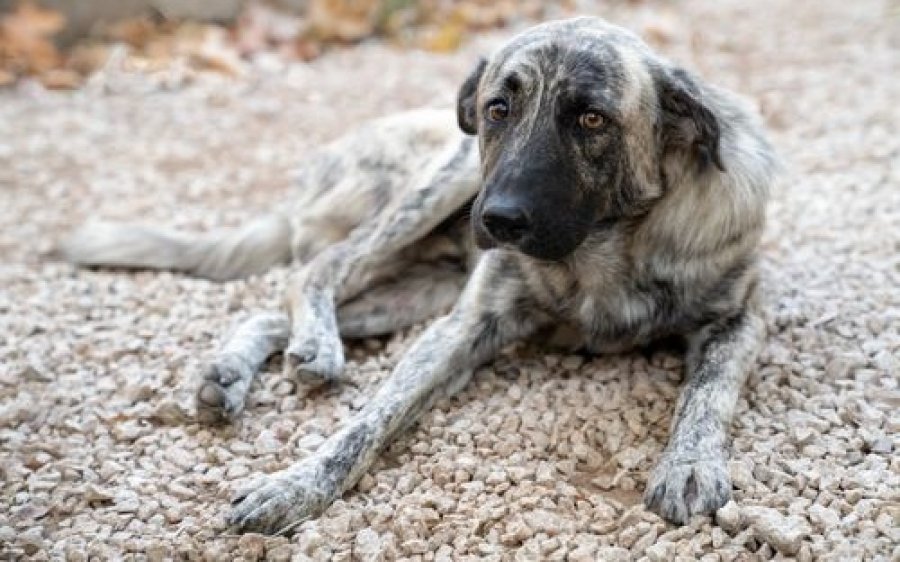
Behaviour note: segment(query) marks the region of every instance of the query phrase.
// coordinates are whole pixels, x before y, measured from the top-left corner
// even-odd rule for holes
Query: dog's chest
[[[651,302],[643,295],[632,290],[625,286],[616,286],[579,292],[568,309],[567,321],[577,326],[582,337],[582,345],[592,352],[603,353],[621,351],[645,343],[656,331],[654,320],[655,303]]]
[[[660,304],[639,289],[640,283],[636,281],[634,273],[620,254],[610,252],[605,255],[601,253],[594,253],[591,261],[573,269],[545,271],[531,281],[542,303],[557,319],[559,323],[568,326],[567,331],[577,332],[579,339],[578,345],[596,352],[611,352],[626,349],[644,343],[658,331],[655,325],[656,313]]]

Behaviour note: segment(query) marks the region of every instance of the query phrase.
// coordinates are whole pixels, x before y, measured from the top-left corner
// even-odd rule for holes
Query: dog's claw
[[[679,524],[686,524],[692,516],[712,513],[727,502],[731,495],[731,485],[724,456],[700,457],[675,453],[668,453],[662,458],[649,479],[643,500],[648,508],[656,512],[668,521]]]

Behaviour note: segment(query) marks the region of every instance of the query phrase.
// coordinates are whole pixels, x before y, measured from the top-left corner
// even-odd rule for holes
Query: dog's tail
[[[223,229],[201,234],[195,234],[157,229],[140,225],[103,222],[89,223],[66,237],[59,245],[59,255],[76,265],[143,269],[171,270],[220,281],[241,278],[264,272],[277,264],[288,262],[291,257],[291,228],[287,218],[277,215],[270,215],[237,229]]]

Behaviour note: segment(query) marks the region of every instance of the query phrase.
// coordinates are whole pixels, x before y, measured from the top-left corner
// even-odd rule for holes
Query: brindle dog
[[[634,34],[592,17],[541,24],[515,37],[475,69],[459,90],[456,128],[450,112],[423,110],[376,121],[318,151],[304,166],[295,211],[264,219],[241,230],[197,236],[119,225],[95,225],[73,236],[63,248],[76,264],[169,268],[221,280],[242,277],[294,259],[299,265],[289,290],[287,312],[254,316],[233,333],[199,386],[198,407],[204,419],[232,419],[242,410],[252,378],[271,354],[284,350],[286,368],[307,380],[340,380],[344,365],[341,338],[385,334],[452,309],[423,331],[373,398],[315,453],[239,492],[230,519],[240,529],[278,532],[319,513],[358,481],[384,446],[440,396],[456,392],[467,383],[475,367],[490,360],[504,346],[552,325],[577,329],[583,347],[592,352],[618,351],[676,335],[687,340],[687,378],[673,418],[670,440],[647,484],[645,504],[673,522],[684,523],[693,515],[710,513],[728,501],[731,487],[726,466],[728,428],[739,392],[764,338],[764,324],[758,312],[756,254],[777,162],[757,120],[733,95],[705,83],[655,54]]]

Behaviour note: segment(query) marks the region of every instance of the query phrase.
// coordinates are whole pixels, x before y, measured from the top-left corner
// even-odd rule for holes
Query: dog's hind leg
[[[473,196],[477,188],[474,174],[476,153],[469,139],[452,145],[425,178],[396,203],[357,227],[348,238],[327,247],[305,265],[293,283],[291,317],[285,314],[268,314],[250,318],[233,332],[204,376],[197,394],[198,413],[205,420],[231,420],[241,412],[253,378],[269,355],[285,349],[292,326],[296,341],[289,349],[285,366],[304,379],[314,382],[339,379],[343,369],[342,331],[335,310],[338,304],[350,300],[375,281],[396,276],[398,272],[408,273],[409,260],[401,256],[402,250],[425,236]],[[360,297],[343,313],[345,336],[358,337],[386,333],[428,318],[450,307],[463,280],[457,275],[449,275],[429,288],[426,280],[407,275],[392,287],[377,289],[371,297]],[[401,304],[396,298],[398,294],[411,297]]]
[[[291,319],[291,340],[286,351],[285,368],[306,380],[337,380],[343,371],[344,359],[336,313],[337,306],[356,296],[384,275],[386,266],[396,263],[401,252],[430,233],[447,218],[464,206],[477,193],[477,151],[472,139],[462,138],[448,144],[440,155],[407,191],[375,217],[356,228],[348,238],[325,249],[294,275],[288,294],[288,308]]]
[[[366,291],[357,297],[339,306],[337,313],[338,329],[342,337],[359,338],[387,335],[420,322],[433,318],[450,310],[459,297],[466,280],[466,273],[435,267],[414,267],[400,278],[380,284]]]

